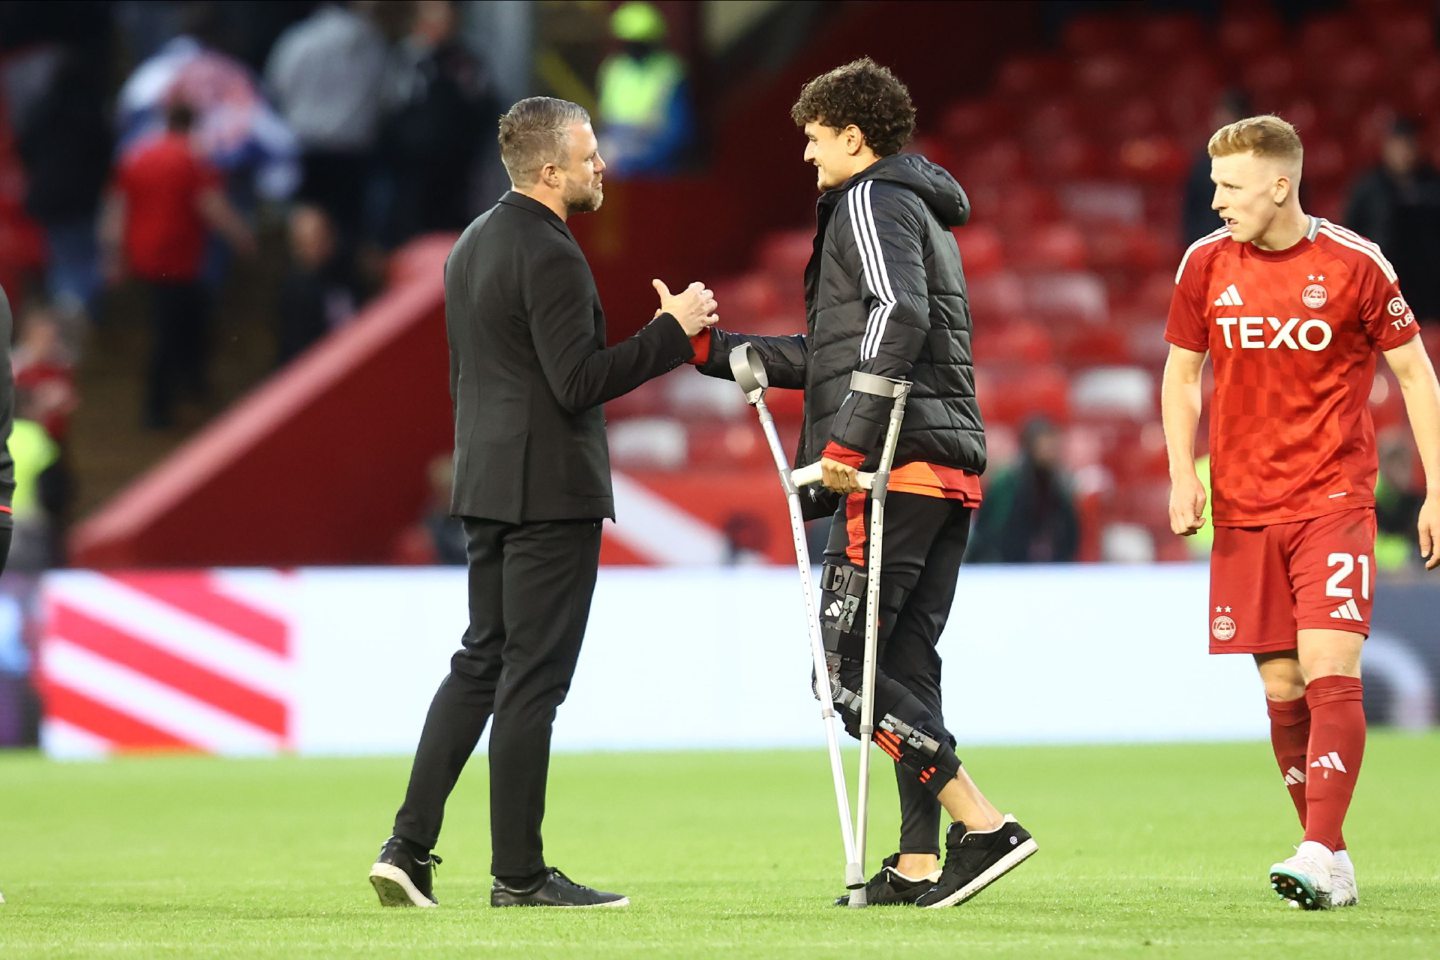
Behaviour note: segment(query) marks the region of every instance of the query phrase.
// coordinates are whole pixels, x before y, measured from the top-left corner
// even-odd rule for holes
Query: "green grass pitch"
[[[454,795],[440,850],[439,910],[381,910],[365,878],[405,784],[406,759],[229,761],[174,757],[57,765],[27,754],[0,757],[0,958],[532,958],[1033,958],[1440,957],[1440,736],[1372,735],[1348,835],[1358,867],[1360,907],[1318,914],[1289,909],[1269,890],[1266,870],[1300,838],[1266,744],[980,749],[963,752],[971,772],[1002,808],[1016,812],[1039,841],[1040,853],[967,905],[939,911],[833,909],[842,861],[824,751],[557,755],[553,761],[546,835],[549,859],[581,882],[628,893],[635,903],[624,911],[490,910],[485,763],[479,757]],[[888,768],[878,764],[869,867],[895,846],[894,788]]]

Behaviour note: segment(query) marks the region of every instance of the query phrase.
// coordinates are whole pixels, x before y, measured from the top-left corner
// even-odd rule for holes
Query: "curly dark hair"
[[[818,122],[828,127],[841,129],[853,124],[865,135],[866,142],[879,157],[886,157],[899,152],[914,134],[916,113],[907,88],[888,68],[876,64],[866,56],[814,78],[805,84],[791,112],[797,126]]]

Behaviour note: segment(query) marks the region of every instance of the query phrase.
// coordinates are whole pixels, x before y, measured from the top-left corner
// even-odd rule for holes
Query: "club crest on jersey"
[[[1306,286],[1303,290],[1301,296],[1302,301],[1308,309],[1317,310],[1323,307],[1329,298],[1325,287],[1318,283],[1313,283]]]
[[[1232,641],[1237,631],[1236,622],[1228,615],[1221,615],[1214,618],[1212,622],[1212,636],[1216,641],[1223,642]]]

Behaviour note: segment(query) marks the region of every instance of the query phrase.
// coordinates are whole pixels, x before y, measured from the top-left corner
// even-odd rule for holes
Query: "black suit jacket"
[[[661,315],[629,339],[607,350],[604,317],[589,265],[563,220],[538,201],[512,191],[468,226],[452,250],[445,268],[446,312],[450,354],[450,385],[455,414],[455,475],[451,511],[454,515],[511,522],[615,518],[602,404],[683,363],[694,355],[690,342],[674,317]]]

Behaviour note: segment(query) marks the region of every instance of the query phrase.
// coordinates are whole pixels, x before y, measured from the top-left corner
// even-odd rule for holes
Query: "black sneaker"
[[[909,879],[895,870],[900,854],[896,853],[885,859],[881,869],[865,884],[866,904],[871,906],[882,905],[911,905],[940,879],[941,873],[937,870],[920,879]],[[835,898],[834,906],[850,906],[850,893]]]
[[[547,869],[541,879],[528,888],[515,888],[496,878],[492,886],[491,897],[491,907],[558,907],[575,908],[620,907],[628,906],[630,901],[624,895],[599,891],[572,881],[559,870],[552,867]]]
[[[433,894],[433,874],[441,858],[433,853],[423,858],[417,858],[400,838],[391,836],[385,843],[368,876],[383,906],[391,907],[400,906],[437,907],[438,903]]]
[[[985,833],[969,831],[959,822],[952,824],[946,836],[946,857],[939,882],[917,899],[917,907],[934,908],[957,905],[971,898],[1036,852],[1038,846],[1029,833],[1010,815],[1006,815],[1000,827]]]

